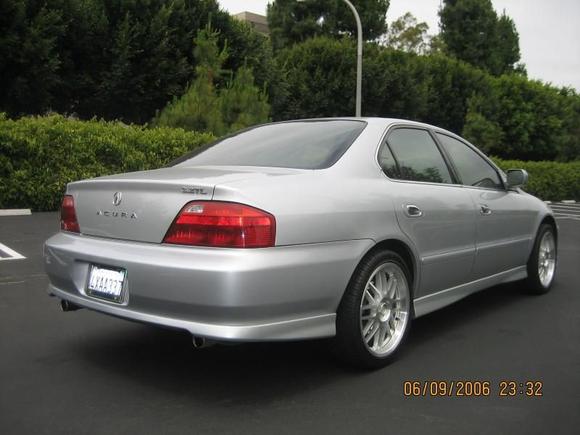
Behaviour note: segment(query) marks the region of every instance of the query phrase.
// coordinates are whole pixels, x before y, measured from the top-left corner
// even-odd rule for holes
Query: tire
[[[527,264],[527,271],[528,275],[527,279],[523,281],[523,286],[526,292],[537,295],[547,293],[550,289],[554,281],[557,267],[557,239],[554,227],[549,224],[542,224],[539,229],[535,240],[533,249]]]
[[[410,274],[407,266],[399,255],[391,251],[377,251],[364,258],[354,272],[337,311],[336,336],[332,342],[334,354],[345,362],[358,368],[371,369],[382,367],[392,362],[396,357],[409,332],[413,315],[412,295]]]

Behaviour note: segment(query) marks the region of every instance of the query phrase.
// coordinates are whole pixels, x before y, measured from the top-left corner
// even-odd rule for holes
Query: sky
[[[514,20],[520,36],[521,59],[526,65],[529,77],[560,86],[571,86],[580,92],[580,0],[492,0],[495,9],[500,15],[503,10]],[[434,34],[438,32],[438,10],[441,0],[391,0],[387,18],[389,22],[410,11],[418,20],[427,22],[430,28],[430,33]],[[265,15],[267,0],[218,0],[222,7],[232,13],[249,11]]]

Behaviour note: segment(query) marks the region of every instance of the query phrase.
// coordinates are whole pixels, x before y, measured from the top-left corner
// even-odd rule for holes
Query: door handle
[[[483,215],[490,215],[492,214],[492,210],[485,204],[480,204],[480,213]]]
[[[414,218],[423,216],[423,212],[422,211],[418,206],[412,204],[408,204],[404,206],[405,213],[408,217],[412,217]]]

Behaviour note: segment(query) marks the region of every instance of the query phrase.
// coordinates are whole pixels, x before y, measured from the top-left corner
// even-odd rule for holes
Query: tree
[[[519,36],[515,24],[511,18],[506,15],[505,10],[497,22],[496,37],[498,43],[496,51],[498,59],[497,60],[497,72],[504,73],[513,71],[521,57],[519,45]]]
[[[0,110],[11,116],[42,113],[52,110],[82,118],[100,117],[107,119],[118,119],[131,123],[142,123],[149,120],[174,97],[182,95],[194,76],[196,63],[190,46],[198,31],[211,22],[212,27],[220,31],[218,45],[223,48],[227,40],[230,44],[229,56],[225,67],[234,71],[246,66],[253,71],[258,88],[266,88],[272,96],[278,95],[279,78],[268,38],[251,29],[247,23],[241,23],[220,8],[216,0],[1,0],[0,6]],[[228,76],[218,78],[218,86],[227,87]]]
[[[251,69],[247,67],[241,67],[230,81],[225,89],[221,90],[219,99],[221,112],[223,119],[228,131],[236,131],[253,125],[265,123],[269,120],[270,108],[265,93],[255,86],[253,74]]]
[[[566,107],[566,114],[564,131],[567,136],[559,150],[558,159],[564,161],[571,161],[576,160],[580,161],[580,96],[574,89],[568,88],[564,88],[559,92],[562,96],[562,102]]]
[[[500,19],[493,8],[491,0],[444,0],[444,5],[440,11],[441,36],[446,47],[448,54],[488,71],[495,76],[514,70],[515,63],[519,60],[519,37],[512,20],[504,14]]]
[[[48,110],[54,102],[53,93],[62,83],[60,75],[63,60],[59,52],[59,45],[66,30],[61,11],[51,9],[45,2],[26,2],[14,0],[7,0],[0,2],[0,108],[14,114],[41,112]]]
[[[486,93],[484,88],[489,76],[482,71],[463,62],[444,56],[418,56],[368,43],[365,47],[363,78],[363,115],[403,118],[425,121],[461,133],[465,117],[467,101],[474,92]],[[283,66],[283,74],[286,79],[287,99],[273,101],[273,112],[275,120],[333,116],[348,116],[354,104],[354,80],[356,68],[356,43],[352,40],[317,37],[278,52],[278,63]]]
[[[578,130],[571,124],[566,124],[574,118],[573,104],[579,101],[574,94],[569,95],[550,86],[536,81],[531,81],[520,75],[504,75],[491,80],[491,88],[484,94],[476,94],[469,100],[469,109],[463,135],[468,139],[479,145],[489,153],[503,158],[527,160],[551,160],[560,156],[564,157],[567,152],[574,154],[574,148],[578,142]]]
[[[429,38],[429,42],[428,53],[431,54],[445,54],[447,51],[445,44],[442,37],[441,38],[441,34],[438,34],[434,35]]]
[[[208,25],[205,30],[200,30],[195,41],[194,55],[197,62],[196,77],[183,96],[176,98],[161,111],[154,120],[153,124],[161,126],[179,127],[188,130],[212,133],[219,136],[229,132],[267,121],[269,116],[269,107],[265,94],[256,87],[251,69],[245,66],[240,68],[236,74],[230,72],[230,79],[226,88],[219,90],[216,85],[220,77],[226,74],[223,67],[228,58],[228,49],[218,47],[219,32],[215,31]]]
[[[580,150],[580,97],[570,89],[558,89],[518,74],[506,74],[496,77],[465,62],[439,54],[419,56],[369,43],[365,46],[365,67],[363,71],[363,115],[412,119],[439,126],[462,135],[484,150],[498,157],[531,160],[551,159],[572,160],[578,157]],[[349,107],[353,106],[353,81],[356,56],[356,45],[354,40],[317,37],[278,52],[277,57],[285,75],[288,95],[282,103],[274,101],[273,112],[275,120],[349,115]]]
[[[479,94],[475,94],[468,102],[468,110],[466,116],[464,129],[462,134],[467,139],[478,146],[482,151],[495,155],[502,155],[501,150],[498,154],[498,147],[504,140],[504,135],[501,126],[493,119],[488,119],[482,112],[481,108],[485,105],[495,105],[496,99],[491,99],[487,102],[486,98]]]
[[[342,0],[308,0],[301,2],[294,0],[275,0],[268,5],[267,13],[273,47],[278,50],[314,36],[327,36],[336,37],[342,35],[357,35],[356,23],[352,12]],[[384,34],[387,29],[386,22],[386,15],[389,5],[389,0],[352,0],[361,18],[365,40],[374,40]]]
[[[227,35],[221,35],[223,41],[227,41],[228,51],[228,58],[224,66],[225,70],[234,71],[245,67],[251,70],[256,86],[267,94],[270,101],[283,98],[284,90],[284,82],[279,65],[275,61],[270,38],[254,30],[250,24],[235,19],[230,21],[231,27]],[[222,87],[228,84],[221,82]]]
[[[104,75],[104,79],[101,85],[101,95],[105,97],[109,112],[115,113],[115,117],[141,123],[146,122],[157,109],[173,96],[183,91],[183,85],[191,76],[191,70],[186,53],[176,49],[175,32],[171,27],[171,21],[176,12],[172,3],[163,4],[151,2],[140,11],[120,5],[122,14],[114,30],[111,51],[110,65]]]
[[[429,37],[427,33],[429,29],[428,23],[422,22],[418,22],[416,18],[408,11],[406,14],[400,17],[389,25],[387,33],[381,39],[381,43],[388,47],[407,52],[419,54],[425,54],[429,49]]]

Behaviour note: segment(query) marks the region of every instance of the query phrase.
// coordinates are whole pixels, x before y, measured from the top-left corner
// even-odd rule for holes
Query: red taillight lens
[[[61,229],[65,231],[80,233],[80,228],[77,219],[74,204],[74,200],[73,196],[69,195],[65,195],[62,202],[61,209]]]
[[[187,204],[181,211],[169,229],[164,239],[164,243],[199,246],[242,248],[259,248],[275,246],[275,217],[268,213],[246,205],[235,203],[211,201],[195,201]]]

